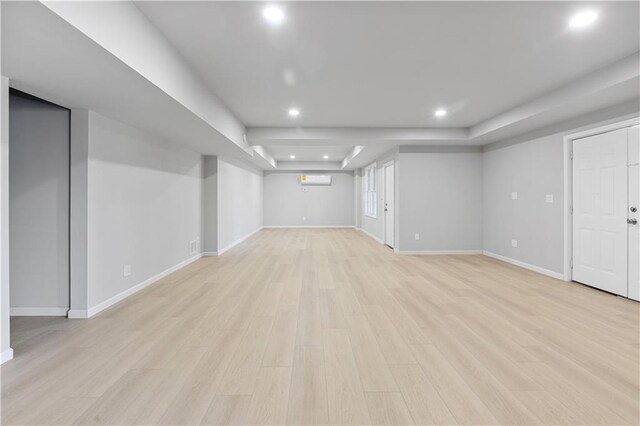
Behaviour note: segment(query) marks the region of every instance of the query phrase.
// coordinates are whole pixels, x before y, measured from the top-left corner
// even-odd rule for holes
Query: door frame
[[[573,161],[572,157],[573,143],[575,140],[606,133],[640,124],[640,117],[633,117],[633,118],[617,122],[570,134],[564,136],[563,143],[564,165],[564,226],[564,281],[569,282],[573,280],[572,268],[573,250],[573,216],[571,211],[573,202]]]
[[[396,213],[395,204],[395,168],[395,160],[390,160],[382,165],[382,180],[383,202],[383,208],[386,203],[386,168],[390,166],[394,166],[394,184],[393,188],[394,194],[394,204],[393,208],[394,218],[394,225],[393,223],[394,231],[394,247],[391,247],[394,251],[397,250],[395,246],[397,246],[396,236],[395,229],[395,217]],[[383,244],[388,246],[386,242],[386,236],[387,226],[386,213],[383,209],[383,234],[382,237]]]

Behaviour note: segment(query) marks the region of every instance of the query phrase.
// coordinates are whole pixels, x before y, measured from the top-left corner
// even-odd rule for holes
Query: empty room
[[[640,2],[636,1],[129,1],[0,1],[0,422],[9,425],[639,425],[640,419]]]

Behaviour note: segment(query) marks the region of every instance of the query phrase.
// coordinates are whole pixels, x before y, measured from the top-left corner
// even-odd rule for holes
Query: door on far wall
[[[573,145],[573,280],[616,294],[628,296],[628,219],[627,138],[627,128],[576,140]]]
[[[69,306],[69,230],[70,171],[69,166],[70,144],[70,110],[11,89],[9,111],[9,152],[10,288],[11,315],[46,316],[65,316]]]
[[[640,215],[638,211],[640,208],[640,175],[639,171],[640,153],[640,126],[635,126],[629,128],[628,135],[629,170],[628,174],[629,184],[628,194],[629,200],[629,208],[628,212],[629,218],[628,234],[629,244],[629,273],[628,296],[629,298],[640,301],[640,227],[637,223],[640,219]]]
[[[394,181],[394,164],[392,163],[384,167],[384,215],[385,237],[385,244],[392,248],[395,248],[395,230],[394,205],[395,207],[394,198],[394,192],[395,188]]]

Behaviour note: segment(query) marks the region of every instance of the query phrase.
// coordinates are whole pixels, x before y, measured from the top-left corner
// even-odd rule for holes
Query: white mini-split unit
[[[300,181],[301,185],[331,185],[331,175],[300,175]]]

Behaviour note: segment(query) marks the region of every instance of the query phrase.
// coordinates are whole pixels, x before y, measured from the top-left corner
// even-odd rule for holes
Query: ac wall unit
[[[331,185],[331,180],[332,180],[330,175],[300,175],[300,181],[302,185]]]

